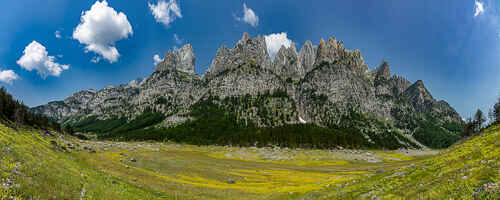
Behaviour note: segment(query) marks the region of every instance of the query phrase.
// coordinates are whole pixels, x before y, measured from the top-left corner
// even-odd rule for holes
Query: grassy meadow
[[[500,126],[494,126],[487,129],[479,136],[455,145],[441,152],[430,150],[397,150],[389,151],[377,150],[373,151],[357,150],[325,150],[212,146],[200,146],[170,143],[84,141],[55,133],[24,129],[16,130],[0,125],[0,199],[8,199],[14,197],[21,199],[378,199],[474,199],[474,195],[483,199],[498,199],[499,191],[497,186],[483,186],[492,183],[499,184]]]

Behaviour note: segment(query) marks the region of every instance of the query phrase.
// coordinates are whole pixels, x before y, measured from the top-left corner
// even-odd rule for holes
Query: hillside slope
[[[85,161],[75,154],[70,152],[82,148],[69,137],[62,136],[55,132],[43,132],[39,130],[32,130],[26,129],[17,131],[0,124],[0,199],[36,199],[163,199],[161,193],[151,191],[136,185],[132,185],[95,169]]]
[[[489,199],[493,200],[500,199],[500,125],[495,125],[482,131],[481,135],[475,137],[458,144],[452,146],[436,156],[416,163],[400,169],[328,188],[324,191],[318,192],[312,192],[304,196],[299,195],[291,199]]]

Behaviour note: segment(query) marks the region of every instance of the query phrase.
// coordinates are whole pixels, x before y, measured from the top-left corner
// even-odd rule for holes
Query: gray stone
[[[313,46],[311,41],[307,40],[300,50],[299,55],[299,61],[301,65],[301,69],[303,70],[302,74],[304,75],[308,72],[312,70],[314,66],[317,52],[316,51],[317,49],[318,48]]]
[[[300,80],[305,70],[304,71],[300,62],[298,53],[296,51],[295,45],[293,45],[288,48],[282,46],[276,55],[274,59],[272,70],[284,80],[289,78],[293,80]]]
[[[186,44],[178,50],[174,50],[174,51],[169,50],[165,56],[162,62],[159,63],[156,68],[156,71],[163,71],[169,69],[174,69],[188,73],[190,73],[194,74],[194,70],[195,60],[194,52],[192,47],[190,44]]]

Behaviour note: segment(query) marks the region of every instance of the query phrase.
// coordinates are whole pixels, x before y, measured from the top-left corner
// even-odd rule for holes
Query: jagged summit
[[[214,59],[213,59],[209,69],[208,68],[204,76],[209,76],[217,74],[224,70],[228,69],[230,65],[231,55],[231,53],[229,49],[224,45],[222,45],[218,50]]]
[[[368,68],[359,50],[346,50],[344,46],[342,41],[337,41],[335,37],[330,37],[326,43],[323,39],[320,40],[320,44],[318,47],[315,63],[319,64],[323,62],[330,62],[330,63],[341,60],[350,66],[352,70],[356,71],[358,73],[364,73],[368,72]]]
[[[300,62],[299,58],[299,54],[297,53],[296,48],[294,44],[293,44],[289,47],[281,46],[280,50],[278,52],[275,57],[272,68],[275,73],[283,77],[292,78],[290,79],[298,80],[304,75],[304,71],[303,67]]]
[[[238,67],[252,61],[264,69],[268,69],[281,76],[284,80],[290,78],[294,80],[299,80],[306,74],[313,69],[315,65],[324,62],[333,62],[337,60],[343,60],[356,69],[362,74],[368,70],[359,50],[346,50],[341,40],[337,42],[336,38],[329,38],[326,43],[322,38],[319,46],[314,46],[310,40],[306,41],[298,53],[294,43],[289,49],[283,46],[278,52],[274,61],[271,61],[266,45],[265,38],[260,36],[252,37],[245,32],[237,43],[230,49],[223,45],[218,50],[215,56],[205,74],[203,75],[205,79],[210,79],[219,73],[229,69]],[[176,70],[194,74],[195,64],[195,55],[191,44],[187,44],[177,50],[169,50],[166,54],[162,62],[157,65],[155,71]]]
[[[245,32],[240,40],[236,44],[233,48],[229,50],[224,44],[218,51],[209,68],[205,74],[204,73],[204,78],[209,79],[213,78],[216,74],[229,69],[234,68],[252,61],[263,68],[270,69],[271,65],[271,61],[268,53],[266,43],[264,38],[260,36],[256,38],[252,38],[249,34]]]
[[[359,73],[364,73],[368,71],[367,66],[359,50],[346,50],[341,40],[337,42],[336,38],[329,38],[327,43],[322,38],[319,46],[314,46],[310,40],[306,41],[298,53],[294,43],[288,48],[282,46],[276,55],[275,59],[271,62],[264,37],[258,36],[254,38],[247,33],[243,33],[241,38],[232,49],[222,46],[218,51],[204,77],[210,79],[218,73],[231,68],[235,68],[251,60],[264,69],[268,69],[281,76],[284,80],[289,78],[296,80],[304,77],[307,72],[311,71],[315,65],[324,62],[333,62],[339,60],[343,60]]]
[[[270,68],[271,62],[267,49],[266,43],[264,38],[260,36],[253,38],[247,33],[245,32],[242,37],[237,43],[231,50],[232,60],[232,64],[236,66],[246,63],[250,60],[254,61],[257,64],[264,68]]]
[[[391,74],[390,73],[390,68],[389,63],[384,60],[383,60],[380,66],[378,67],[374,70],[375,74],[375,76],[381,78],[385,79],[389,79]]]
[[[408,88],[402,95],[409,99],[409,101],[413,104],[416,109],[423,112],[427,109],[429,109],[437,103],[428,90],[426,89],[422,80],[418,80]]]
[[[299,55],[299,61],[301,65],[302,71],[303,71],[302,74],[306,74],[308,72],[312,70],[315,63],[316,56],[317,52],[317,46],[313,46],[312,42],[309,40],[307,40],[300,50]]]
[[[162,62],[159,63],[156,67],[155,71],[162,71],[170,69],[174,69],[185,72],[194,74],[195,61],[195,57],[193,49],[191,45],[192,44],[187,44],[177,50],[171,51],[173,50],[169,50],[166,54]]]

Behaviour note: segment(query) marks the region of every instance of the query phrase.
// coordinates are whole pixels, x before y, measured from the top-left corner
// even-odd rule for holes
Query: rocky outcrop
[[[390,69],[389,65],[386,61],[382,61],[382,64],[374,70],[374,75],[376,78],[377,79],[384,79],[386,80],[390,78]]]
[[[278,75],[284,79],[300,80],[302,78],[305,71],[301,63],[300,64],[299,56],[296,50],[295,45],[292,44],[289,48],[282,46],[276,55],[274,60],[272,70]]]
[[[162,62],[160,62],[157,66],[155,71],[164,71],[170,69],[174,69],[185,72],[194,74],[194,70],[195,60],[194,52],[191,45],[187,44],[183,46],[183,47],[176,51],[173,51],[169,50],[165,56]]]
[[[244,33],[241,39],[237,43],[230,51],[227,47],[223,46],[219,49],[209,68],[203,77],[205,80],[209,80],[220,73],[228,70],[233,69],[252,62],[261,67],[265,69],[271,69],[271,61],[267,51],[266,43],[264,38],[259,36],[257,38],[253,38],[248,35],[248,33]]]
[[[267,48],[266,43],[264,37],[259,36],[255,38],[250,37],[248,33],[244,33],[242,37],[235,46],[231,49],[232,61],[232,65],[239,66],[247,63],[251,61],[255,62],[258,66],[260,66],[265,69],[271,69],[271,61],[269,56],[267,52]]]
[[[352,68],[351,70],[357,73],[362,74],[368,72],[368,68],[359,50],[346,50],[343,45],[342,41],[337,41],[336,38],[329,38],[327,42],[322,39],[318,48],[315,63],[319,64],[323,62],[332,63],[336,61],[341,61]]]
[[[413,84],[401,76],[391,75],[389,63],[383,61],[381,65],[370,72],[359,50],[346,50],[341,41],[331,38],[326,42],[321,40],[319,46],[314,46],[308,40],[297,53],[295,46],[281,48],[272,64],[267,51],[265,40],[261,37],[252,38],[246,32],[231,50],[223,45],[218,51],[206,73],[201,77],[194,73],[195,56],[191,45],[186,45],[175,51],[169,51],[162,62],[158,64],[152,75],[144,80],[135,80],[126,85],[105,88],[99,91],[93,90],[81,91],[62,101],[53,102],[31,109],[32,112],[41,113],[60,120],[78,120],[93,116],[104,118],[120,116],[132,119],[145,111],[151,110],[166,114],[165,125],[178,124],[190,118],[189,114],[199,102],[208,102],[231,113],[246,124],[254,124],[258,126],[275,126],[306,122],[324,126],[334,126],[342,122],[342,117],[351,113],[359,113],[381,120],[393,121],[401,130],[411,133],[416,116],[432,116],[441,123],[450,122],[462,122],[461,118],[447,102],[435,100],[425,87],[422,81],[418,81]]]
[[[212,77],[224,71],[230,69],[233,64],[231,63],[232,57],[230,50],[225,46],[224,45],[220,48],[219,48],[214,59],[213,59],[211,64],[209,68],[206,72],[204,76],[204,78],[209,79],[214,78]]]
[[[302,71],[303,69],[302,74],[304,75],[308,72],[312,70],[315,63],[316,57],[317,52],[316,52],[318,47],[317,46],[313,46],[311,41],[307,40],[305,43],[302,47],[299,53],[299,61],[301,65]]]
[[[403,93],[403,97],[408,99],[409,101],[414,107],[417,111],[422,112],[428,111],[433,105],[437,103],[436,101],[425,87],[422,81],[418,80],[413,84]]]

